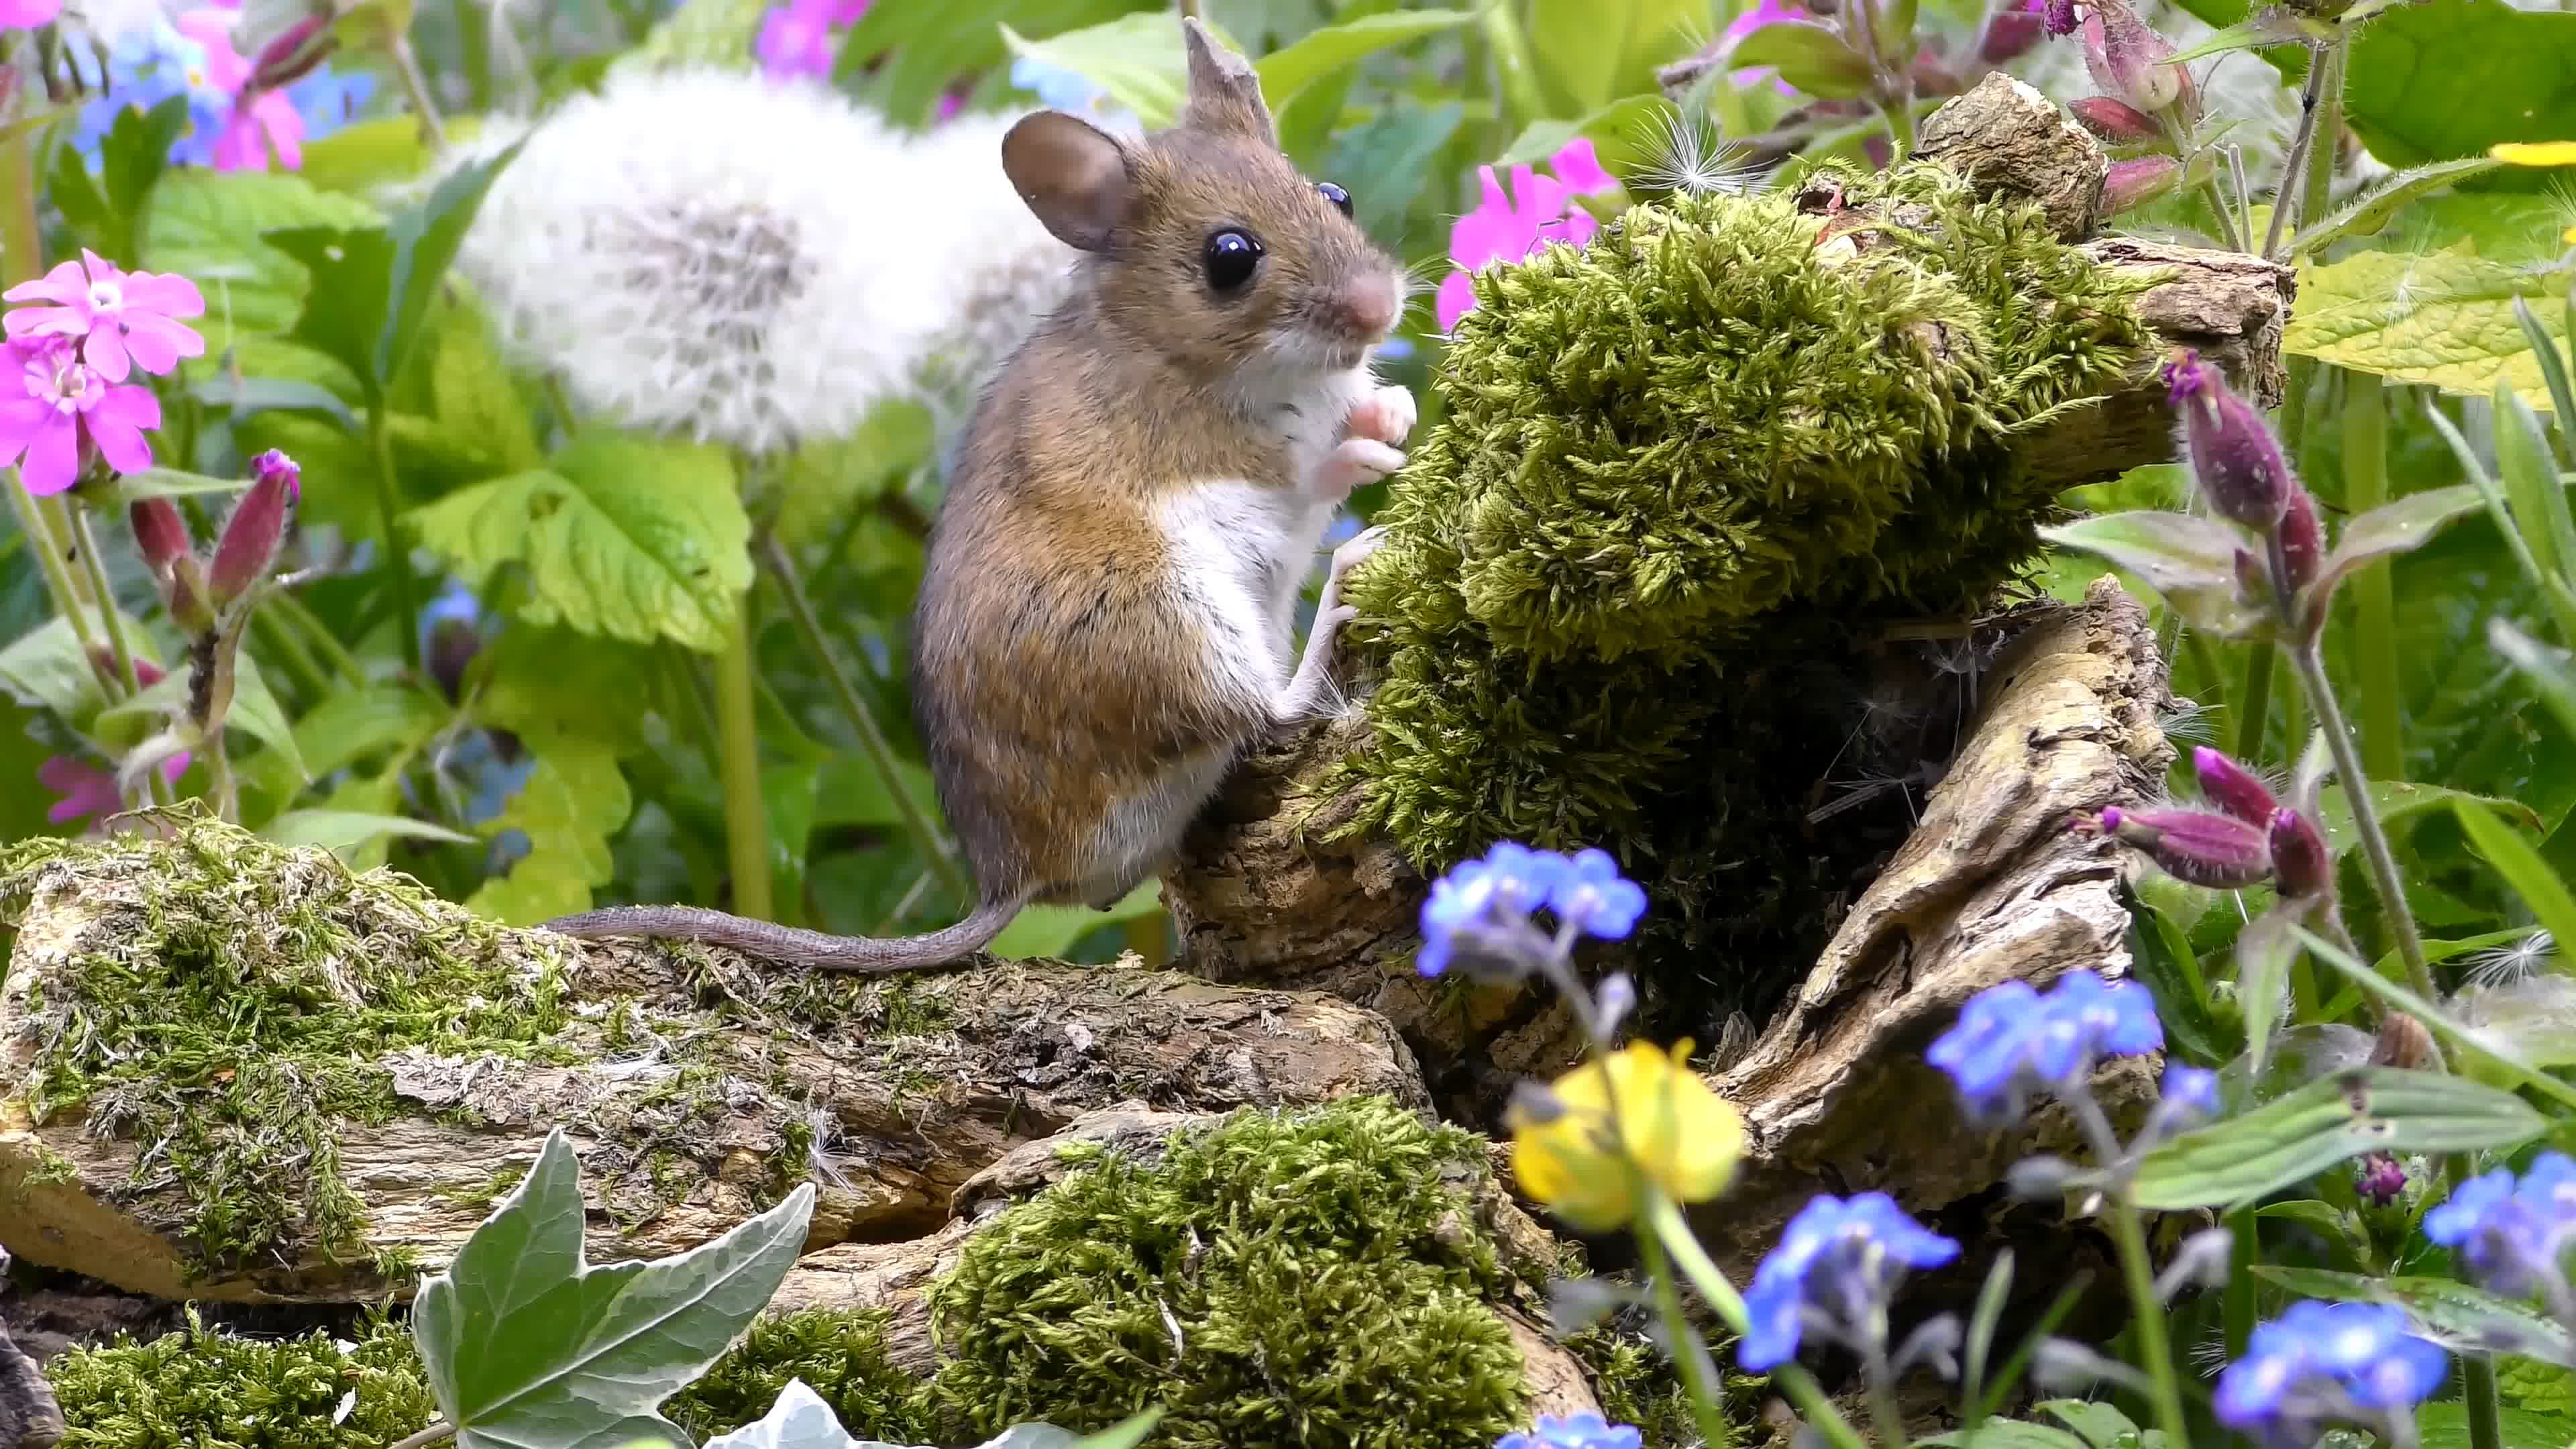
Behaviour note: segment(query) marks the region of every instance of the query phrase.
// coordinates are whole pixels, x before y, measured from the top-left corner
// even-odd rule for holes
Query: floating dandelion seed
[[[918,392],[926,366],[964,341],[982,347],[1023,334],[1072,260],[1012,192],[999,164],[1000,117],[967,117],[912,140],[825,88],[725,69],[620,72],[599,95],[570,100],[528,133],[524,150],[499,176],[468,237],[461,260],[514,354],[561,375],[581,409],[615,421],[765,453],[847,434],[881,401]],[[935,235],[902,220],[935,204],[943,220]],[[459,153],[460,162],[507,144],[497,135]]]
[[[1640,189],[1696,196],[1719,192],[1747,192],[1760,187],[1767,168],[1748,161],[1749,147],[1726,139],[1710,120],[1666,105],[1639,121],[1640,149],[1647,159],[1633,177]]]
[[[2519,940],[2475,951],[2464,958],[2466,979],[2480,986],[2498,988],[2517,984],[2545,971],[2557,969],[2557,948],[2553,934],[2545,929],[2536,929]]]

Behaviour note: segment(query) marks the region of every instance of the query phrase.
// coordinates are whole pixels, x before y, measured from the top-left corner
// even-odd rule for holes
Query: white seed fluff
[[[821,85],[773,82],[751,72],[697,68],[617,73],[599,95],[574,98],[539,120],[484,202],[459,261],[521,361],[558,373],[585,414],[765,454],[848,433],[883,399],[917,393],[934,360],[963,366],[959,330],[1001,291],[1010,343],[1036,320],[1025,308],[1052,304],[1073,254],[1044,231],[1003,177],[998,154],[1006,117],[968,117],[910,138]],[[498,149],[497,135],[461,151],[456,160]]]

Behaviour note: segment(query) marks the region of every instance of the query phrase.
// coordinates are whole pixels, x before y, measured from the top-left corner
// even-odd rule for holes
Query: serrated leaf
[[[406,516],[421,540],[476,588],[503,564],[523,564],[529,572],[529,597],[519,613],[531,623],[561,623],[580,632],[640,643],[664,637],[709,654],[722,647],[734,627],[737,599],[753,578],[748,549],[750,522],[738,494],[732,465],[722,450],[601,431],[584,434],[556,454],[549,466],[464,489]]]
[[[1746,34],[1734,46],[1728,59],[1733,67],[1769,66],[1778,69],[1781,78],[1800,91],[1827,99],[1851,99],[1868,93],[1872,71],[1870,60],[1844,41],[1837,31],[1816,23],[1786,20],[1767,23]]]
[[[2443,1152],[2506,1149],[2529,1141],[2546,1129],[2546,1120],[2514,1094],[2461,1078],[2366,1067],[2313,1083],[2249,1113],[2189,1132],[2150,1151],[2140,1163],[2133,1190],[2139,1206],[2158,1211],[2239,1205],[2307,1180],[2340,1163],[2372,1152]]]
[[[2501,168],[2504,164],[2489,157],[2480,156],[2434,163],[2397,173],[2370,194],[2350,203],[2298,233],[2290,247],[2292,257],[2302,257],[2348,239],[2376,234],[2403,210],[2442,189]]]
[[[2041,529],[2042,537],[2052,543],[2091,554],[2132,573],[2162,593],[2235,589],[2234,552],[2244,544],[2226,525],[2202,516],[2161,510],[2141,510],[2091,517]]]
[[[434,823],[394,814],[324,808],[291,810],[268,822],[258,833],[264,838],[285,846],[320,846],[347,860],[391,837],[425,839],[470,845],[474,837]]]
[[[492,340],[485,319],[478,313],[460,307],[440,332],[432,360],[430,382],[438,423],[467,442],[477,455],[498,471],[515,472],[537,468],[544,463],[544,453],[526,400]]]
[[[467,909],[505,924],[527,926],[590,908],[593,890],[615,876],[610,840],[632,812],[632,795],[612,749],[595,741],[568,736],[532,743],[536,764],[501,813],[478,828],[488,838],[515,828],[526,836],[530,848],[504,875],[487,879],[465,902]]]
[[[432,1395],[461,1449],[526,1449],[537,1446],[650,1442],[657,1434],[682,1447],[690,1441],[655,1412],[664,1400],[706,1371],[768,1302],[803,1246],[815,1196],[811,1183],[798,1186],[783,1202],[692,1251],[650,1262],[588,1263],[578,1162],[559,1127],[550,1133],[535,1165],[460,1249],[446,1269],[422,1281],[410,1322]]]
[[[1265,100],[1274,113],[1282,110],[1313,84],[1375,52],[1461,26],[1474,17],[1468,10],[1423,9],[1384,12],[1314,29],[1292,44],[1264,56],[1256,64]]]
[[[2544,297],[2552,288],[2546,275],[2473,255],[2458,247],[2428,255],[2367,252],[2327,265],[2302,264],[2298,274],[2299,303],[2284,334],[2283,352],[2465,395],[2484,396],[2502,381],[2537,409],[2550,406],[2539,366],[2511,306],[2516,297]]]
[[[1080,907],[1035,905],[1025,908],[988,948],[991,954],[1004,960],[1060,956],[1082,937],[1103,926],[1151,917],[1161,911],[1159,880],[1145,880],[1104,913]]]
[[[1148,129],[1169,126],[1186,97],[1186,56],[1182,29],[1170,13],[1149,9],[1037,40],[1031,40],[1005,22],[998,30],[1011,52],[1079,75],[1102,88],[1116,104],[1135,114]],[[1209,28],[1220,42],[1240,53],[1242,48],[1210,22]]]
[[[322,191],[290,173],[188,169],[169,174],[154,189],[139,239],[144,269],[185,274],[198,283],[207,301],[207,315],[190,323],[206,335],[210,361],[241,335],[283,332],[293,324],[310,288],[308,273],[292,256],[262,238],[267,231],[293,227],[362,228],[382,220],[377,210],[354,198]]]
[[[2565,1328],[2527,1305],[2502,1298],[2454,1280],[2424,1276],[2387,1276],[2255,1263],[2252,1273],[2299,1295],[2331,1301],[2390,1303],[2408,1308],[2425,1327],[2459,1345],[2492,1341],[2485,1336],[2500,1329],[2520,1342],[2514,1351],[2563,1362],[2571,1350]]]

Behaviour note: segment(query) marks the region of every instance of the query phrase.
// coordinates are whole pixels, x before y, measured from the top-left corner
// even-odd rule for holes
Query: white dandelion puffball
[[[996,277],[1062,276],[1074,257],[1022,205],[1000,170],[1001,117],[966,117],[913,139],[818,84],[773,82],[752,72],[695,68],[614,74],[600,95],[576,97],[541,119],[491,190],[459,257],[510,349],[527,363],[560,373],[583,412],[763,454],[849,433],[879,401],[917,392],[937,353],[956,350],[960,326],[996,292]],[[487,139],[457,159],[495,148]]]

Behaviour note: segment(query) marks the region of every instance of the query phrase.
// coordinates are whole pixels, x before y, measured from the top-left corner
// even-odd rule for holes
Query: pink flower
[[[109,382],[124,382],[132,363],[153,374],[169,374],[181,358],[202,356],[206,345],[201,335],[174,319],[203,315],[206,306],[198,287],[182,276],[123,271],[84,248],[82,263],[63,262],[42,278],[0,291],[0,300],[12,302],[45,301],[55,305],[19,308],[5,317],[5,337],[52,336],[85,341],[81,358]]]
[[[80,358],[74,342],[53,335],[4,343],[6,362],[15,362],[24,395],[0,397],[0,466],[18,465],[23,486],[35,497],[67,491],[78,480],[85,442],[120,473],[131,473],[150,467],[152,458],[142,431],[160,426],[160,404],[148,388],[133,384],[112,385]]]
[[[54,755],[38,766],[35,777],[41,787],[60,797],[47,811],[48,822],[62,825],[89,817],[105,817],[126,808],[113,772],[74,757]],[[174,786],[187,767],[191,755],[181,751],[159,767],[164,780]]]
[[[306,134],[304,121],[284,92],[251,87],[252,63],[234,48],[229,32],[236,16],[229,7],[189,11],[174,23],[181,33],[204,48],[206,58],[205,88],[233,96],[232,107],[211,146],[211,162],[216,170],[268,170],[272,151],[286,171],[301,167],[301,144]]]
[[[1447,333],[1476,303],[1471,274],[1490,265],[1516,263],[1553,241],[1581,248],[1597,233],[1598,221],[1587,211],[1571,205],[1573,196],[1607,190],[1617,183],[1600,164],[1590,141],[1577,139],[1549,158],[1555,176],[1541,175],[1528,165],[1514,167],[1509,196],[1490,166],[1480,168],[1481,203],[1454,223],[1449,256],[1458,269],[1444,279],[1437,293],[1436,312],[1441,329]]]
[[[1751,32],[1767,24],[1786,21],[1810,21],[1814,19],[1796,0],[1761,0],[1758,4],[1730,23],[1723,35],[1723,41],[1730,47]],[[1795,96],[1798,90],[1784,79],[1778,79],[1772,67],[1748,67],[1731,73],[1728,80],[1739,87],[1749,86],[1767,75],[1773,75],[1772,87],[1781,94]]]
[[[56,19],[62,8],[63,0],[0,0],[0,29],[31,29],[45,25]]]
[[[854,23],[869,7],[871,0],[787,0],[766,15],[755,48],[765,75],[776,81],[800,76],[828,80],[836,57],[832,29]]]

